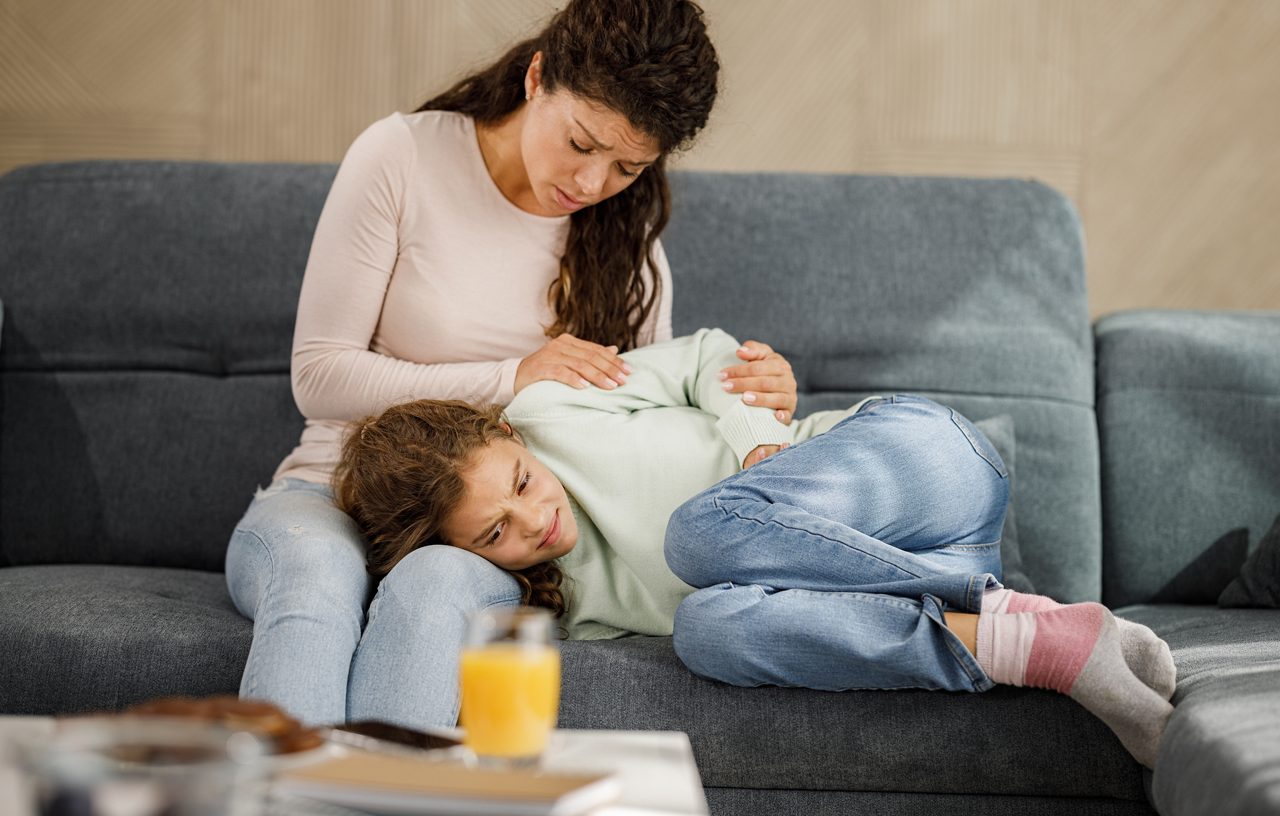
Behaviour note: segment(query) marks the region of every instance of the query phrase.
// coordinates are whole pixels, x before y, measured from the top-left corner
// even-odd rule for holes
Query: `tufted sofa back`
[[[294,310],[314,226],[335,170],[333,166],[128,162],[101,162],[25,167],[0,178],[0,297],[7,311],[0,348],[0,562],[145,564],[220,570],[229,531],[259,486],[296,442],[303,423],[292,401],[288,373]],[[976,418],[1009,413],[1016,423],[1016,511],[1024,564],[1037,589],[1069,600],[1100,597],[1101,531],[1092,351],[1078,219],[1064,198],[1040,184],[1020,181],[690,172],[674,174],[674,217],[663,239],[674,272],[676,333],[712,325],[772,344],[795,364],[803,412],[848,404],[864,394],[906,391],[928,394]]]

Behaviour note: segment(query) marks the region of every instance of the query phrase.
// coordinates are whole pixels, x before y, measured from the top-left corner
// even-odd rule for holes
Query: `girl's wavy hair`
[[[542,52],[542,85],[548,93],[561,89],[622,114],[634,128],[657,139],[661,156],[621,193],[573,213],[559,276],[547,292],[556,320],[545,332],[549,338],[564,333],[624,350],[637,346],[639,331],[657,303],[661,283],[655,271],[649,288],[642,277],[646,261],[655,270],[652,247],[670,218],[670,193],[665,169],[668,153],[687,146],[707,121],[717,94],[719,63],[705,26],[702,8],[688,0],[571,0],[537,36],[517,44],[495,62],[424,103],[419,109],[463,112],[483,124],[497,124],[525,104],[524,77],[535,53]]]
[[[500,406],[477,408],[460,401],[421,400],[395,406],[376,416],[351,424],[332,480],[336,505],[355,520],[367,543],[367,571],[376,578],[383,578],[409,553],[428,544],[443,544],[440,527],[464,496],[465,487],[461,474],[470,466],[473,454],[496,439],[521,440],[504,422]],[[567,610],[561,586],[564,576],[554,562],[547,562],[512,573],[522,588],[522,603],[549,608],[558,618]]]

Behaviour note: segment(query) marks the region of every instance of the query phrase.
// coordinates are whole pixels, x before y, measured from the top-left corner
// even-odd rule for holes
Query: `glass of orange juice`
[[[469,619],[466,641],[460,659],[461,724],[465,743],[483,763],[500,765],[536,765],[556,724],[560,686],[560,655],[552,637],[553,619],[549,610],[523,606],[480,610]]]

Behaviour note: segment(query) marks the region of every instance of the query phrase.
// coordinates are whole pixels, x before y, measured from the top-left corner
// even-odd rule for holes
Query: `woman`
[[[444,397],[503,404],[534,382],[553,379],[581,389],[614,389],[629,376],[618,352],[670,337],[671,279],[658,237],[669,217],[666,157],[689,142],[705,123],[716,95],[717,61],[698,7],[685,0],[574,0],[539,34],[408,115],[394,114],[372,126],[353,143],[338,172],[317,227],[299,301],[292,362],[293,393],[307,422],[299,445],[281,464],[270,487],[259,492],[230,538],[226,576],[233,601],[256,625],[240,694],[274,701],[308,724],[370,718],[452,725],[456,647],[468,609],[518,601],[520,589],[508,575],[461,551],[408,558],[375,589],[364,569],[364,546],[354,522],[334,507],[327,485],[347,423],[400,401]],[[795,407],[795,384],[785,359],[752,342],[726,372],[735,395],[779,411],[786,421]]]
[[[520,393],[504,412],[453,402],[420,402],[399,406],[355,426],[335,476],[336,499],[366,533],[370,571],[381,574],[422,550],[468,550],[519,576],[525,601],[555,609],[571,638],[673,634],[676,653],[697,674],[743,686],[771,684],[834,690],[907,687],[982,692],[996,683],[1039,686],[1068,694],[1106,722],[1140,763],[1151,766],[1170,707],[1174,669],[1166,646],[1148,628],[1120,621],[1098,603],[1060,607],[1048,598],[1017,594],[1000,586],[999,540],[1008,498],[1007,472],[999,455],[977,428],[951,409],[916,396],[872,397],[846,411],[817,413],[788,428],[764,411],[724,396],[716,375],[738,345],[721,331],[707,331],[623,354],[634,372],[627,385],[611,392],[578,392],[547,382]]]

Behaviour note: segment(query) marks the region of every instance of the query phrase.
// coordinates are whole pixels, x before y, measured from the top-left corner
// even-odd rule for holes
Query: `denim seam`
[[[1007,464],[1003,468],[999,466],[988,457],[971,434],[970,429],[960,422],[954,409],[949,409],[950,419],[952,423],[962,434],[975,454],[989,465],[1003,479],[1008,479]]]
[[[813,531],[786,525],[776,520],[763,521],[743,515],[735,510],[731,510],[721,505],[718,492],[712,499],[713,505],[726,515],[731,515],[737,518],[764,526],[770,524],[774,524],[785,529],[810,535],[820,539],[834,543],[847,549],[853,550],[857,549],[849,544]],[[895,569],[912,578],[922,578],[926,576],[912,573],[898,565],[863,550],[858,550],[861,554],[875,559],[879,562]]]

